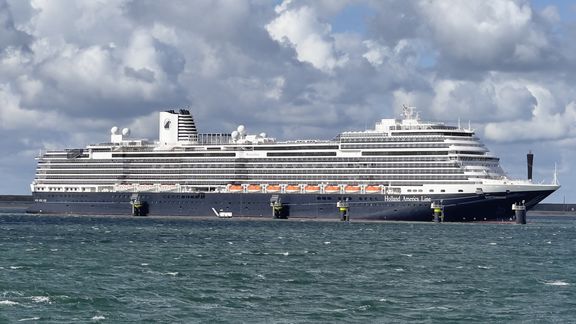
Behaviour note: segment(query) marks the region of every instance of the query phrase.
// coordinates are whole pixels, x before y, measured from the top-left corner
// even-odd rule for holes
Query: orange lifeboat
[[[247,189],[247,191],[252,193],[256,192],[260,192],[262,190],[262,186],[260,185],[249,185]]]
[[[326,185],[324,189],[325,193],[339,193],[340,191],[340,187],[336,185]]]
[[[281,188],[279,185],[269,185],[266,187],[266,191],[269,192],[279,192]]]
[[[308,193],[316,193],[320,192],[320,186],[316,185],[309,185],[305,186],[305,191]]]
[[[297,185],[290,185],[286,186],[286,190],[285,188],[286,193],[291,193],[300,192],[300,187]]]
[[[371,193],[371,194],[375,193],[379,193],[381,192],[381,188],[378,186],[368,186],[365,188],[365,192],[367,193]]]
[[[230,191],[228,192],[242,192],[243,190],[242,186],[240,185],[230,185],[228,190]]]
[[[360,188],[359,186],[349,185],[344,188],[346,193],[358,193],[360,192]]]

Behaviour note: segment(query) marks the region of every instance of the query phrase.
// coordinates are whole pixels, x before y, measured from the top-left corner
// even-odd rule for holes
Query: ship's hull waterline
[[[157,216],[210,217],[239,217],[340,220],[342,215],[337,205],[339,201],[346,201],[348,205],[347,213],[350,220],[399,221],[433,221],[432,202],[440,203],[443,210],[443,221],[450,222],[491,221],[508,221],[513,218],[512,203],[525,201],[526,207],[531,208],[555,190],[542,190],[490,195],[478,194],[472,195],[458,194],[429,197],[414,195],[400,195],[390,196],[379,194],[348,195],[344,194],[280,194],[254,193],[250,194],[236,193],[154,193],[150,192],[128,193],[34,193],[35,203],[28,209],[29,213],[89,215],[134,215],[133,199],[136,195],[142,207],[142,215]],[[275,215],[270,200],[280,198],[282,209]]]

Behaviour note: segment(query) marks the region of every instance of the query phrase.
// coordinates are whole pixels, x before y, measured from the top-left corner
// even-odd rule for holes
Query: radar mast
[[[408,120],[419,120],[419,115],[416,111],[415,113],[415,107],[414,107],[403,105],[402,113],[401,115],[403,119]]]

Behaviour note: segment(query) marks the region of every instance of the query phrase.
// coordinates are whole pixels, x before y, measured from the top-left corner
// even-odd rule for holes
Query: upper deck
[[[475,185],[486,179],[500,179],[505,177],[497,158],[492,155],[474,134],[473,130],[431,122],[422,122],[411,108],[405,107],[402,119],[381,119],[372,130],[342,132],[332,140],[301,140],[279,141],[263,133],[252,135],[242,125],[230,133],[199,133],[189,111],[178,113],[171,111],[160,113],[160,135],[157,141],[131,138],[127,129],[112,128],[110,142],[90,145],[82,149],[50,151],[39,155],[37,173],[33,185],[36,190],[106,190],[111,191],[150,188],[165,190],[226,190],[233,185],[279,185],[284,188],[292,184],[326,186],[392,187],[399,188],[405,186],[411,188],[424,186]]]

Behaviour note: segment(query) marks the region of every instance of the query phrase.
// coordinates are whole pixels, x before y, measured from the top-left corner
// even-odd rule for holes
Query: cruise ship
[[[34,203],[28,212],[60,214],[213,217],[308,218],[317,219],[427,221],[438,220],[458,222],[508,220],[515,216],[511,205],[519,205],[529,209],[559,188],[555,180],[550,184],[538,184],[530,180],[513,180],[506,176],[499,163],[499,158],[490,153],[470,127],[450,126],[443,123],[422,121],[412,107],[404,107],[399,119],[381,119],[372,130],[342,132],[331,140],[301,140],[279,141],[264,134],[249,134],[243,125],[229,133],[199,133],[192,115],[187,109],[159,112],[159,141],[131,138],[129,129],[111,128],[110,142],[88,146],[84,148],[46,151],[38,156],[37,171],[31,186]]]

